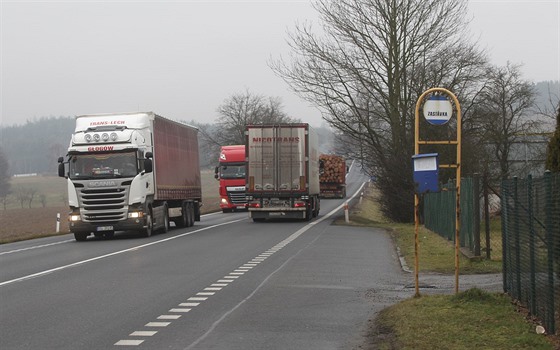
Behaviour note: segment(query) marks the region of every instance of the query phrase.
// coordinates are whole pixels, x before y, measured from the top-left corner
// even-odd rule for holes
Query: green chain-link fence
[[[456,183],[451,181],[442,186],[442,191],[437,193],[428,193],[424,195],[423,209],[424,226],[430,230],[437,233],[449,240],[454,241],[455,233],[456,209]],[[461,185],[460,207],[461,211],[460,220],[461,225],[460,234],[460,247],[467,247],[474,253],[477,249],[476,244],[480,244],[480,240],[475,240],[475,236],[479,231],[475,229],[479,222],[478,194],[474,187],[474,180],[471,178],[462,178]]]
[[[514,298],[526,305],[531,314],[536,316],[543,321],[545,328],[549,333],[554,334],[559,323],[560,293],[560,175],[548,173],[543,177],[534,179],[530,176],[525,179],[510,179],[502,181],[502,226],[504,290]]]

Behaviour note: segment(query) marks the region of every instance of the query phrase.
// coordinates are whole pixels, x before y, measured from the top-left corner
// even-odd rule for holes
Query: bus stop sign
[[[443,125],[447,123],[450,119],[452,115],[453,109],[451,103],[446,96],[442,95],[433,95],[428,98],[424,104],[423,111],[425,119],[431,124],[436,125]]]

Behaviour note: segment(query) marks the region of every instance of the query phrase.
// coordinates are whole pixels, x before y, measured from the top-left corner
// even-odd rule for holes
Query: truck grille
[[[230,199],[230,202],[236,205],[242,205],[247,203],[245,191],[228,191],[228,195]]]
[[[128,186],[126,187],[110,187],[93,189],[84,187],[78,191],[79,199],[81,207],[82,220],[86,222],[113,222],[126,219],[127,210]]]

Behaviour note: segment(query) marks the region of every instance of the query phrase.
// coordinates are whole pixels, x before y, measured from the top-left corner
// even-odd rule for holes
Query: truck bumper
[[[254,219],[272,219],[276,218],[297,219],[306,219],[306,208],[281,208],[277,209],[265,208],[249,208],[250,217]]]
[[[130,218],[125,220],[117,222],[109,222],[105,223],[99,222],[93,223],[80,221],[70,222],[69,227],[70,232],[75,233],[92,233],[101,232],[99,233],[114,231],[139,231],[145,228],[144,221],[146,221],[142,218]]]

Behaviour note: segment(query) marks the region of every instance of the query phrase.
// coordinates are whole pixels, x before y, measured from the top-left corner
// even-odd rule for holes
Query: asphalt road
[[[119,233],[111,240],[90,239],[86,242],[77,242],[69,235],[0,245],[0,349],[353,349],[365,344],[368,321],[375,313],[387,305],[414,293],[403,286],[410,283],[410,275],[402,272],[395,249],[388,234],[380,230],[330,225],[335,215],[342,215],[343,200],[322,200],[320,216],[310,222],[282,221],[252,222],[246,213],[212,214],[205,216],[191,228],[172,230],[146,239]],[[358,191],[365,178],[353,169],[347,179],[349,197]]]

